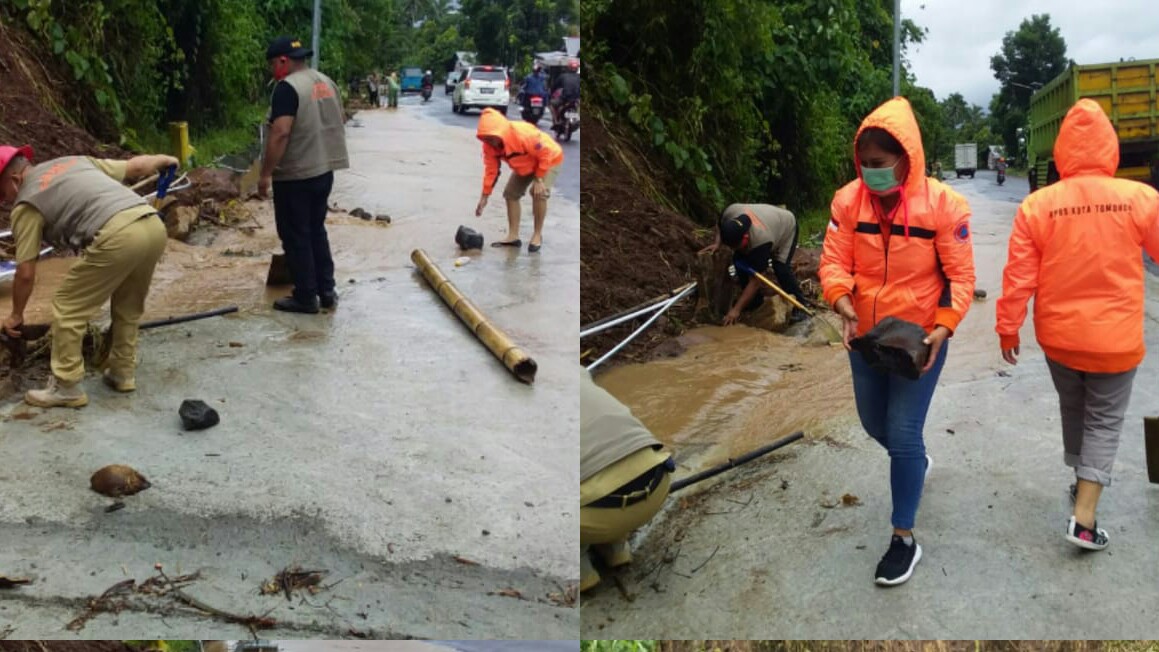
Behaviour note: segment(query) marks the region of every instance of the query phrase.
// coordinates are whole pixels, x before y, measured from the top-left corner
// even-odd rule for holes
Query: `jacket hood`
[[[856,143],[862,132],[869,128],[881,128],[888,132],[901,144],[909,159],[909,171],[904,184],[906,195],[911,194],[920,187],[925,178],[925,160],[920,131],[910,104],[905,98],[899,96],[889,100],[878,107],[863,120],[854,139],[854,166],[861,180],[861,167],[857,158]]]
[[[1069,110],[1062,123],[1053,151],[1060,177],[1064,178],[1084,174],[1096,174],[1106,176],[1113,176],[1119,165],[1119,143],[1114,127],[1100,105],[1092,99],[1085,98],[1080,100]]]
[[[481,114],[477,131],[477,136],[481,141],[483,137],[493,136],[497,136],[501,138],[506,142],[512,130],[509,121],[497,111],[493,109],[487,108]]]

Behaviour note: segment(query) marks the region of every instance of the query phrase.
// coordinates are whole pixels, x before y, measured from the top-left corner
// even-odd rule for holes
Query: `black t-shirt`
[[[569,71],[559,75],[554,81],[552,90],[562,89],[562,96],[569,98],[574,98],[579,97],[580,91],[580,76],[574,72]]]
[[[757,272],[763,274],[768,270],[772,261],[773,253],[773,243],[770,242],[749,250],[748,252],[735,252],[734,256],[734,260],[742,261]]]
[[[296,116],[299,105],[299,101],[298,94],[288,82],[282,81],[276,85],[271,102],[271,123],[279,117],[288,116]]]

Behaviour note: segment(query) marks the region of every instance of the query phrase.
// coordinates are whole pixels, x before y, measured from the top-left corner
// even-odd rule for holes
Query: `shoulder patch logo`
[[[970,232],[969,231],[968,221],[961,221],[954,228],[954,236],[957,241],[961,243],[965,243],[969,241]]]

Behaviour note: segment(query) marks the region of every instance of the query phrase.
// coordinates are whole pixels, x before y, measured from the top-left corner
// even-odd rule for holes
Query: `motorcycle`
[[[522,117],[526,122],[537,125],[543,116],[544,110],[544,98],[540,95],[532,95],[522,94]]]
[[[560,105],[556,114],[553,118],[553,122],[552,129],[556,136],[557,140],[570,141],[572,134],[579,129],[580,125],[579,110],[579,100],[571,100]]]
[[[1003,185],[1005,178],[1005,173],[1002,169],[997,172],[997,182],[999,186]]]
[[[432,95],[433,90],[433,86],[429,85],[424,85],[422,88],[421,93],[424,103],[429,101]]]

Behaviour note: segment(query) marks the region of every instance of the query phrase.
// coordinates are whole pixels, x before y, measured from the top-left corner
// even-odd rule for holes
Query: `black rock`
[[[917,324],[892,317],[886,317],[865,335],[850,341],[851,347],[860,352],[871,367],[880,372],[894,374],[914,380],[920,377],[921,370],[926,364],[931,347],[923,342],[927,333]]]
[[[392,223],[392,219],[390,215],[383,214],[375,215],[375,220],[378,221],[384,222],[388,224]]]
[[[179,414],[186,430],[199,430],[208,428],[218,424],[220,420],[218,412],[200,400],[184,400],[179,409]]]
[[[461,225],[458,230],[455,236],[455,241],[462,250],[479,249],[483,248],[484,240],[483,235],[477,231],[468,227]]]

